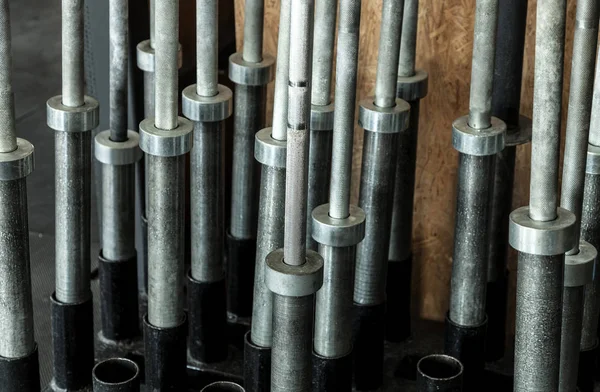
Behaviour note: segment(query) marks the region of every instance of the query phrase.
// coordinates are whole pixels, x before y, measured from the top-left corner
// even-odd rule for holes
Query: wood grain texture
[[[420,0],[417,67],[429,72],[429,95],[422,101],[419,136],[413,232],[413,244],[415,267],[413,278],[413,301],[416,313],[425,318],[443,320],[448,308],[448,296],[452,259],[456,189],[456,177],[458,157],[451,144],[451,125],[454,119],[468,113],[475,0]],[[357,99],[373,94],[378,50],[382,0],[369,0],[362,3],[358,88]],[[535,42],[535,17],[536,1],[530,0],[526,38],[521,113],[530,117],[532,110],[534,50]],[[529,192],[530,145],[518,147],[513,204],[515,208],[527,204]],[[267,53],[276,53],[279,12],[279,0],[266,0],[265,31],[264,46]],[[572,51],[573,25],[576,1],[569,0],[566,47],[563,103],[563,138],[570,72],[570,55]],[[355,131],[353,171],[353,203],[357,201],[362,149],[363,131],[357,127]],[[511,271],[511,291],[509,305],[509,330],[514,330],[514,293],[516,273],[516,254],[512,252],[509,267]],[[243,0],[235,0],[238,50],[243,43]]]

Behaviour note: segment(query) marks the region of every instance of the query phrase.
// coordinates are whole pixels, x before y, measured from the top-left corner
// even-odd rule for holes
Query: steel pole
[[[178,59],[179,3],[167,0],[155,0],[155,116],[144,120],[140,125],[140,147],[146,154],[148,196],[147,203],[148,233],[148,312],[144,319],[146,387],[150,389],[167,390],[180,389],[185,385],[186,363],[186,316],[183,309],[184,257],[185,156],[192,148],[193,123],[178,116]]]
[[[333,142],[330,203],[318,206],[312,212],[312,236],[319,245],[319,252],[324,260],[324,275],[322,288],[317,292],[315,316],[313,355],[313,389],[324,391],[350,391],[352,387],[352,334],[354,277],[356,246],[364,237],[365,225],[365,213],[359,208],[349,204],[357,78],[361,4],[361,0],[341,0],[336,67],[336,91],[335,110],[337,114],[333,126]]]
[[[155,81],[155,0],[149,0],[148,4],[150,17],[149,26],[150,38],[139,43],[136,48],[136,58],[137,66],[143,73],[144,95],[143,93],[144,111],[144,118],[153,118],[155,115],[155,98],[156,94]],[[148,206],[147,167],[143,155],[136,167],[136,174],[143,187],[140,191],[141,199],[141,238],[142,240],[141,249],[138,249],[138,268],[141,272],[142,281],[140,285],[141,293],[142,309],[147,309],[148,273]],[[182,52],[180,46],[177,56],[180,69],[182,65]]]
[[[14,103],[14,96],[12,86],[12,63],[9,0],[1,0],[0,5],[0,124],[0,209],[0,299],[0,341],[0,376],[3,381],[3,389],[9,392],[32,392],[40,390],[39,369],[37,347],[34,335],[32,294],[30,268],[27,193],[26,177],[34,170],[34,146],[27,141],[16,137]]]
[[[515,166],[516,146],[528,143],[531,138],[531,120],[519,115],[525,34],[527,11],[527,1],[515,0],[499,0],[497,35],[497,43],[494,66],[494,81],[492,95],[492,115],[501,119],[507,124],[507,132],[505,142],[505,149],[496,155],[492,197],[488,256],[486,312],[488,319],[488,325],[486,337],[486,361],[494,361],[503,357],[505,348],[505,331],[508,289],[508,271],[506,267],[508,252],[508,218],[512,208],[512,198]]]
[[[226,288],[223,253],[225,232],[224,225],[224,189],[223,166],[224,150],[223,135],[225,128],[224,120],[232,114],[232,91],[226,87],[218,84],[218,0],[198,0],[196,4],[197,68],[197,83],[186,88],[183,93],[183,106],[186,117],[194,122],[194,148],[191,154],[191,232],[192,253],[191,271],[188,277],[189,342],[188,347],[190,355],[194,360],[206,363],[218,362],[227,358],[228,348],[226,302],[225,298]]]
[[[530,206],[517,209],[510,214],[509,241],[512,247],[519,251],[517,286],[515,361],[514,391],[559,390],[562,306],[564,275],[565,252],[573,248],[575,241],[575,214],[557,206],[561,104],[566,12],[566,2],[561,0],[550,0],[537,3],[537,29],[536,36],[534,94],[530,197]]]
[[[129,21],[127,0],[111,0],[109,4],[110,77],[110,129],[98,134],[95,139],[95,157],[102,164],[102,247],[99,258],[100,293],[102,325],[102,335],[109,340],[120,340],[131,339],[139,334],[137,271],[137,256],[135,246],[135,165],[142,155],[139,145],[139,134],[127,129],[128,109],[128,85]]]
[[[506,125],[502,120],[491,116],[493,76],[498,18],[498,0],[479,0],[476,4],[469,114],[456,120],[453,125],[452,139],[454,147],[459,153],[458,177],[453,258],[449,309],[446,327],[445,352],[461,361],[465,368],[465,389],[473,389],[478,382],[485,363],[485,339],[487,320],[485,308],[487,283],[488,244],[490,221],[490,203],[492,195],[495,155],[504,149]]]
[[[408,102],[411,108],[409,129],[399,135],[394,195],[391,226],[391,232],[388,256],[388,265],[386,291],[387,296],[386,327],[386,340],[398,342],[409,338],[411,331],[411,292],[412,254],[411,250],[414,189],[419,119],[420,100],[426,96],[428,89],[428,74],[424,71],[415,69],[418,16],[418,0],[405,0],[398,70],[397,97]]]
[[[334,108],[331,98],[332,73],[338,2],[337,0],[316,1],[315,12],[312,68],[310,130],[309,171],[308,178],[308,191],[306,236],[308,248],[317,251],[319,245],[312,237],[312,210],[322,204],[327,202],[329,189],[329,174],[331,162],[332,136]]]
[[[383,357],[387,259],[390,237],[391,216],[396,168],[398,140],[402,132],[407,131],[410,107],[408,103],[396,97],[400,44],[404,6],[404,0],[384,0],[382,11],[382,19],[375,89],[375,96],[366,98],[360,102],[359,113],[359,125],[365,130],[364,135],[359,204],[366,214],[365,239],[357,246],[354,293],[353,297],[356,315],[354,331],[355,375],[355,385],[358,390],[369,390],[381,387],[383,372]]]
[[[62,95],[51,98],[47,103],[47,124],[55,131],[56,241],[56,288],[52,298],[52,318],[54,365],[53,384],[56,388],[76,390],[91,386],[91,373],[94,359],[92,301],[90,286],[90,208],[91,164],[91,131],[98,126],[98,101],[84,95],[84,33],[84,0],[62,0],[62,55],[63,59],[62,70],[63,84]]]
[[[284,248],[271,252],[266,258],[266,285],[274,293],[273,304],[273,326],[271,376],[271,391],[311,391],[311,355],[314,302],[314,294],[321,287],[323,280],[323,260],[319,254],[306,248],[306,220],[308,173],[310,90],[314,4],[314,0],[298,0],[291,3],[290,50],[288,91],[287,142],[284,235]]]
[[[286,154],[288,93],[290,45],[291,0],[282,0],[280,6],[279,34],[273,110],[273,126],[259,131],[255,138],[255,158],[262,166],[259,202],[253,302],[251,330],[245,337],[244,356],[244,377],[246,389],[250,392],[258,392],[270,390],[271,372],[271,352],[273,332],[273,295],[265,283],[266,265],[266,257],[273,251],[283,246],[284,217],[286,170]]]
[[[579,355],[583,315],[584,286],[593,282],[594,265],[597,254],[596,249],[588,243],[578,241],[583,203],[586,157],[592,106],[594,72],[598,39],[598,2],[584,0],[577,3],[572,62],[571,80],[569,96],[569,108],[566,129],[566,136],[560,206],[574,213],[576,218],[574,247],[565,254],[565,278],[563,296],[559,391],[564,392],[575,390],[577,385]]]
[[[596,68],[596,73],[592,103],[588,145],[581,216],[581,239],[589,243],[597,249],[600,245],[600,228],[597,217],[600,212],[600,100],[598,93],[600,89],[600,70]],[[592,390],[595,381],[598,340],[598,322],[600,310],[600,285],[599,281],[600,274],[596,272],[592,282],[586,285],[584,289],[584,301],[580,347],[580,356],[578,386],[584,392]],[[599,267],[596,260],[596,269]]]
[[[252,312],[252,299],[257,239],[257,227],[260,174],[260,167],[255,161],[255,134],[266,126],[266,106],[267,85],[273,80],[275,59],[271,56],[263,53],[263,34],[264,0],[245,0],[244,37],[243,50],[229,57],[229,78],[235,84],[234,95],[234,116],[232,176],[231,191],[230,220],[227,236],[228,258],[227,288],[228,292],[228,312],[239,317],[249,317]]]

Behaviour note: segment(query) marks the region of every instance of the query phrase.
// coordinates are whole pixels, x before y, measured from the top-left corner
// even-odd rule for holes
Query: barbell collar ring
[[[145,72],[155,72],[155,49],[152,48],[150,44],[150,40],[146,40],[139,43],[136,48],[137,60],[137,65],[139,69]],[[183,63],[183,59],[182,50],[181,44],[179,44],[178,51],[178,68],[181,69]]]
[[[410,105],[405,101],[401,99],[396,99],[396,106],[388,108],[382,108],[375,105],[374,101],[375,97],[369,97],[360,101],[359,106],[359,118],[358,122],[359,126],[368,131],[380,133],[398,133],[406,130],[409,124],[410,110]]]
[[[349,215],[346,219],[338,219],[330,217],[329,212],[330,204],[324,204],[315,208],[312,212],[312,236],[314,240],[323,245],[334,247],[346,247],[358,245],[364,239],[366,214],[360,207],[350,204]]]
[[[62,100],[62,95],[51,97],[47,102],[47,125],[52,129],[56,131],[69,132],[86,132],[95,129],[99,123],[99,105],[97,100],[88,96],[84,96],[84,104],[78,107],[71,107],[63,105]]]
[[[255,138],[255,159],[260,163],[267,166],[281,168],[286,168],[287,142],[278,140],[272,138],[272,128],[268,127],[263,129],[256,133]]]
[[[146,153],[155,156],[168,157],[172,157],[184,155],[191,150],[193,143],[193,123],[185,118],[178,116],[178,127],[172,130],[165,130],[159,129],[155,126],[153,118],[147,118],[140,123],[140,148]]]
[[[590,144],[588,144],[586,163],[586,173],[593,175],[600,175],[600,147]]]
[[[322,257],[316,252],[312,250],[307,250],[306,255],[306,262],[299,266],[288,265],[284,261],[284,253],[283,249],[278,249],[268,254],[266,258],[266,267],[265,281],[267,288],[276,294],[291,297],[302,297],[314,294],[320,289],[323,283],[323,268],[324,262]]]
[[[397,80],[397,86],[396,95],[397,97],[407,101],[415,101],[426,97],[428,93],[428,73],[423,70],[416,70],[414,75],[409,77],[399,76]]]
[[[244,61],[242,54],[238,52],[231,55],[229,59],[229,79],[236,84],[252,86],[263,86],[268,84],[274,79],[275,73],[275,58],[265,53],[261,62],[255,63]]]
[[[575,223],[576,219],[573,213],[561,207],[557,207],[557,218],[552,221],[548,221],[544,222],[531,219],[529,213],[529,206],[524,206],[515,210],[510,214],[509,221],[509,244],[515,249],[520,252],[536,255],[546,256],[550,256],[563,254],[574,247],[575,241]]]
[[[20,179],[26,177],[33,172],[35,167],[34,152],[34,146],[28,141],[21,138],[17,138],[17,148],[10,152],[4,153],[0,153],[0,181],[7,181]]]
[[[594,280],[594,266],[597,255],[597,251],[595,247],[586,241],[581,240],[579,246],[579,253],[575,255],[565,255],[564,287],[578,287],[586,285]]]
[[[530,142],[532,137],[532,120],[526,116],[520,115],[519,118],[519,126],[515,129],[507,129],[505,137],[505,147],[509,147],[521,145],[526,144]]]
[[[461,153],[476,156],[485,156],[494,155],[502,151],[505,146],[506,125],[503,121],[496,117],[491,117],[491,127],[481,130],[475,129],[469,126],[468,121],[469,116],[463,116],[454,121],[452,128],[452,143],[454,148]]]
[[[196,84],[193,84],[184,89],[182,95],[182,104],[183,114],[189,119],[193,121],[204,122],[215,122],[222,121],[230,117],[233,112],[232,95],[232,91],[227,87],[219,84],[217,94],[211,97],[198,96]]]
[[[332,131],[334,126],[334,104],[333,102],[328,105],[320,106],[322,105],[311,105],[310,122],[310,131]]]
[[[94,144],[95,158],[100,162],[104,164],[115,165],[126,165],[133,164],[139,161],[143,155],[143,153],[139,146],[140,135],[136,132],[128,129],[127,133],[128,139],[123,142],[115,142],[110,139],[110,130],[106,130],[96,135]]]

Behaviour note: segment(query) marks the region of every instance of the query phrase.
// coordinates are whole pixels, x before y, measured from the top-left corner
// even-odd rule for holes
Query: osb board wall
[[[413,277],[413,300],[416,312],[426,318],[443,320],[448,307],[448,295],[452,260],[456,174],[458,157],[451,145],[451,124],[454,119],[468,113],[472,44],[475,0],[420,0],[417,67],[426,70],[430,76],[428,96],[422,101],[417,165],[413,233],[413,248],[416,265]],[[362,2],[358,87],[357,99],[373,94],[377,60],[382,0],[368,0]],[[531,117],[534,73],[535,19],[536,1],[530,1],[526,39],[521,113]],[[518,148],[513,207],[528,204],[530,149],[528,145]],[[265,0],[265,53],[276,54],[279,13],[279,0]],[[569,1],[565,69],[565,84],[564,103],[568,95],[575,1]],[[363,131],[356,127],[353,168],[353,203],[357,201],[362,149]],[[239,51],[243,41],[243,0],[235,0],[237,44]],[[511,273],[512,286],[509,308],[509,325],[513,326],[515,273]],[[509,265],[510,271],[516,271],[514,251]],[[566,105],[562,118],[566,118]]]

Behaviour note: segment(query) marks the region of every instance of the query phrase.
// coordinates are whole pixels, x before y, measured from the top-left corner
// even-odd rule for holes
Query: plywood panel
[[[423,102],[421,108],[421,124],[418,148],[414,226],[414,249],[416,265],[413,280],[415,310],[423,317],[442,320],[448,308],[448,295],[452,258],[457,154],[451,145],[451,124],[454,119],[468,113],[473,28],[475,0],[420,0],[417,67],[426,70],[430,75],[429,94]],[[378,48],[382,0],[369,0],[362,3],[362,10],[358,84],[358,99],[373,94]],[[535,2],[530,0],[526,42],[521,113],[531,116],[532,106],[533,73],[535,34]],[[530,146],[518,147],[516,182],[514,197],[514,207],[527,204],[529,189]],[[265,33],[265,51],[275,55],[279,14],[279,0],[266,0]],[[353,168],[353,202],[357,200],[362,148],[362,129],[356,129]],[[236,0],[237,48],[241,47],[243,36],[243,0]],[[568,1],[567,54],[571,53],[572,29],[575,12],[575,1]],[[567,97],[570,62],[568,54],[565,61],[565,103]],[[514,273],[512,273],[513,287],[509,312],[514,313]],[[513,253],[510,269],[516,271]]]

